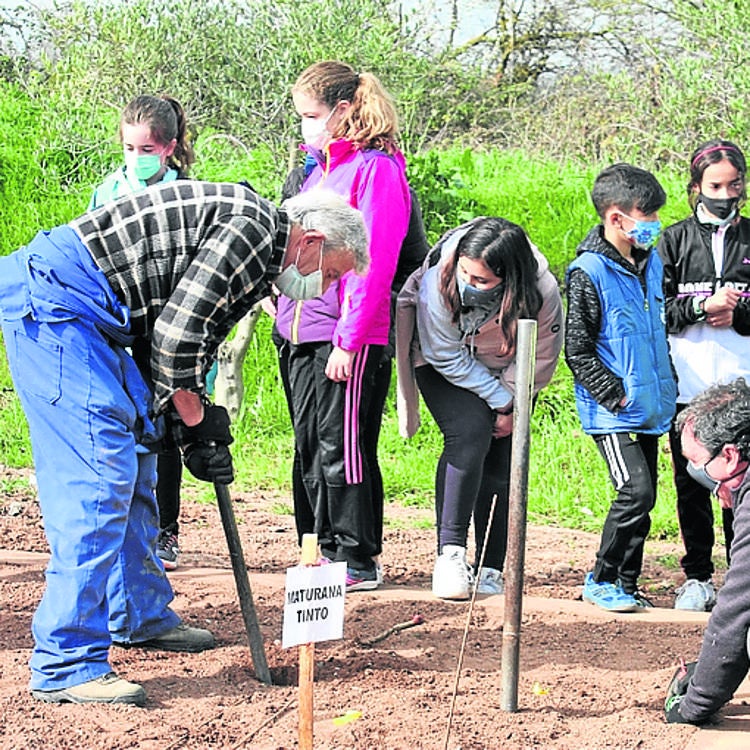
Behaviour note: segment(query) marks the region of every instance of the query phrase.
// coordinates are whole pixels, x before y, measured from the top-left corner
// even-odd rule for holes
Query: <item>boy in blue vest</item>
[[[577,256],[566,272],[568,303],[565,348],[566,360],[574,376],[576,404],[584,431],[592,436],[605,461],[617,495],[605,521],[593,571],[584,578],[583,599],[609,611],[628,612],[649,604],[638,592],[644,545],[656,496],[658,438],[669,430],[676,403],[676,385],[666,337],[661,261],[654,249],[662,227],[657,213],[667,200],[664,191],[652,173],[627,164],[616,164],[602,171],[595,180],[591,198],[602,223],[591,230],[577,249]]]

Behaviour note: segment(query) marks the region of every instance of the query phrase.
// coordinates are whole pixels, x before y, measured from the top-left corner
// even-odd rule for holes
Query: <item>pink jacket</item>
[[[276,324],[281,335],[294,343],[328,341],[345,350],[356,351],[366,344],[387,345],[390,322],[391,287],[402,243],[408,228],[411,205],[403,155],[398,152],[391,156],[376,150],[362,150],[349,141],[342,139],[330,143],[326,149],[326,164],[316,166],[303,185],[303,192],[321,186],[347,198],[350,204],[361,211],[370,236],[370,268],[364,277],[348,273],[339,284],[333,284],[323,296],[313,300],[296,302],[284,296],[279,297]]]

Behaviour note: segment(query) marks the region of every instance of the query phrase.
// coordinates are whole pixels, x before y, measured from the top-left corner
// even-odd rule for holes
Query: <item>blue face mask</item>
[[[308,300],[321,296],[323,292],[323,275],[320,269],[309,274],[305,275],[301,274],[296,264],[292,264],[283,271],[276,279],[274,283],[278,290],[284,295],[294,300]]]
[[[622,230],[625,235],[629,238],[634,246],[644,250],[648,250],[656,245],[662,230],[662,224],[660,220],[652,221],[648,221],[638,220],[625,214],[622,214],[635,223],[635,226],[629,230]]]
[[[281,272],[274,282],[280,293],[294,300],[308,300],[321,296],[323,292],[323,279],[322,264],[324,243],[321,241],[319,265],[317,270],[305,275],[301,273],[297,265],[299,261],[300,250],[298,248],[296,261]]]

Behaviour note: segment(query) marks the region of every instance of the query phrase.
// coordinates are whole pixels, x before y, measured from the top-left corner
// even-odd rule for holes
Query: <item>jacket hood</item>
[[[599,224],[590,230],[578,246],[576,250],[576,257],[586,252],[589,252],[601,254],[613,259],[619,254],[612,244],[604,238],[604,230],[603,225]]]
[[[604,230],[601,224],[590,230],[586,236],[579,245],[576,250],[576,257],[588,252],[601,255],[632,273],[633,267],[604,236]],[[643,261],[651,251],[644,251],[634,247],[633,250],[634,257],[639,268]]]

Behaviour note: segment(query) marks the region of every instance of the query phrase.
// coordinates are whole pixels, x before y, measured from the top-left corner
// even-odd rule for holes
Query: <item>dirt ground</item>
[[[598,539],[595,535],[534,525],[528,528],[517,713],[501,709],[502,597],[482,597],[473,608],[460,674],[455,673],[470,604],[437,601],[429,593],[434,540],[430,511],[388,507],[384,560],[386,586],[378,591],[347,595],[344,640],[318,644],[315,651],[315,747],[329,749],[450,748],[454,750],[545,748],[564,750],[637,748],[658,750],[685,748],[699,729],[662,722],[664,688],[679,658],[696,658],[705,619],[701,614],[687,623],[666,622],[646,615],[599,615],[590,605],[562,606],[579,598],[583,576],[591,564]],[[34,700],[28,692],[28,660],[32,643],[30,622],[44,585],[44,555],[11,555],[9,551],[46,553],[41,517],[25,472],[0,471],[0,549],[4,550],[0,578],[0,748],[76,748],[162,750],[216,748],[295,748],[298,736],[297,689],[299,650],[281,648],[284,571],[298,559],[293,517],[272,512],[284,498],[243,493],[235,496],[235,510],[274,686],[256,681],[217,506],[186,499],[181,520],[183,553],[179,570],[170,574],[176,594],[174,608],[188,622],[214,630],[219,645],[215,650],[195,655],[113,648],[110,661],[119,674],[146,687],[147,707],[46,705]],[[648,543],[643,582],[656,606],[671,607],[674,589],[681,581],[675,564],[680,549],[673,544]],[[371,646],[366,642],[418,614],[424,618],[423,625],[395,632]],[[346,723],[337,719],[354,710],[360,717]]]

